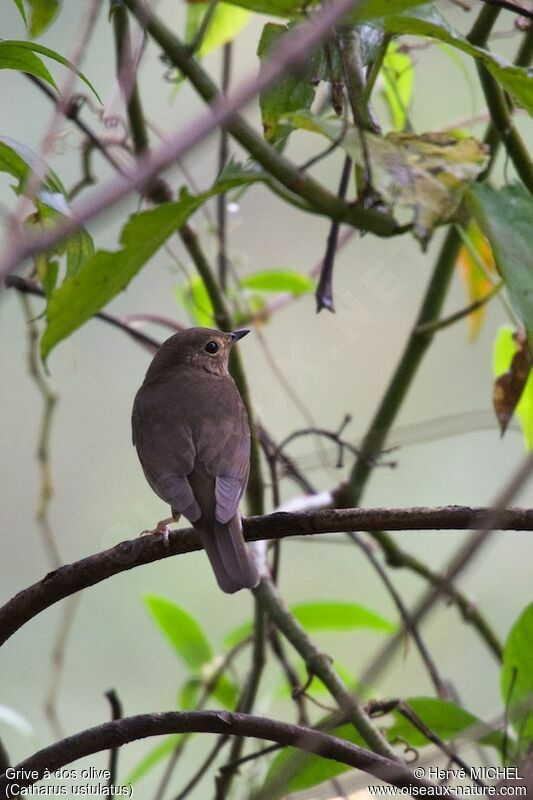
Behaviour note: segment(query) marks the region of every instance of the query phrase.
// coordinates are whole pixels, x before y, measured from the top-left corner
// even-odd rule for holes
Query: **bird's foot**
[[[140,536],[143,536],[155,534],[163,534],[165,545],[168,549],[170,542],[170,533],[169,524],[175,521],[175,517],[170,517],[165,519],[158,522],[155,528],[151,529],[147,529],[141,532]]]

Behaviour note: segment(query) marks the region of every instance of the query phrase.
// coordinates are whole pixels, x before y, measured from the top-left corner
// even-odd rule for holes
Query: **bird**
[[[245,329],[228,332],[205,328],[189,328],[173,335],[160,346],[135,397],[132,414],[133,441],[147,481],[156,494],[171,506],[172,520],[162,520],[154,530],[166,531],[165,524],[182,515],[193,525],[207,554],[219,586],[226,593],[255,588],[259,582],[259,572],[248,551],[243,535],[239,504],[246,487],[250,466],[250,429],[246,408],[228,368],[231,348],[250,331]]]

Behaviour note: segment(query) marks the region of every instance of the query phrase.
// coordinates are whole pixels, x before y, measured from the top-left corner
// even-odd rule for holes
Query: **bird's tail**
[[[203,546],[206,551],[219,586],[225,593],[233,593],[244,588],[253,589],[259,582],[260,578],[258,570],[252,560],[243,537],[240,517],[237,513],[229,522],[224,524],[216,522],[212,528],[198,528],[199,537]]]

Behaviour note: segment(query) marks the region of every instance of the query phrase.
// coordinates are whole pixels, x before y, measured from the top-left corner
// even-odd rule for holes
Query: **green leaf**
[[[238,699],[239,691],[236,685],[229,679],[227,675],[222,674],[219,678],[212,694],[219,703],[226,708],[231,709],[235,709]]]
[[[455,30],[439,12],[434,4],[428,4],[401,14],[395,14],[387,15],[383,21],[384,31],[390,34],[415,35],[433,38],[446,43],[466,53],[482,63],[517,103],[533,115],[533,81],[531,77],[533,72],[529,69],[513,66],[500,56],[493,54],[489,51],[471,44],[468,40]]]
[[[411,58],[408,53],[401,52],[397,44],[393,42],[389,45],[383,63],[381,73],[383,84],[382,92],[389,107],[394,129],[402,132],[406,126],[407,118],[407,113],[411,100],[414,77],[414,72]]]
[[[76,74],[87,86],[94,94],[97,99],[102,102],[96,90],[86,76],[73,64],[67,59],[55,51],[38,43],[25,41],[6,40],[0,42],[0,69],[2,66],[2,53],[4,49],[19,53],[18,58],[25,56],[29,58],[33,56],[42,66],[49,77],[47,78],[42,74],[32,73],[46,80],[50,83],[57,89],[52,77],[42,62],[33,53],[38,53],[49,58],[66,67]],[[17,68],[23,71],[31,71],[22,67],[9,67],[12,68]]]
[[[201,682],[200,678],[196,676],[192,676],[186,680],[179,691],[178,702],[180,709],[186,711],[196,708],[201,687]]]
[[[313,8],[320,5],[320,0],[232,0],[231,4],[236,5],[254,12],[284,18],[291,18],[306,17]],[[379,18],[389,14],[397,14],[428,1],[426,0],[367,0],[360,9],[348,13],[343,21],[345,23],[354,23]]]
[[[66,191],[58,177],[39,156],[26,146],[10,137],[0,136],[0,172],[4,172],[16,178],[18,182],[16,188],[17,194],[23,193],[29,176],[35,172],[41,184],[38,190],[38,199],[44,204],[57,211],[60,203],[63,214],[66,210],[65,199]],[[53,196],[60,195],[61,199]]]
[[[498,270],[505,281],[513,303],[527,331],[530,348],[533,352],[533,251],[531,245],[531,221],[533,217],[533,198],[522,185],[514,184],[496,190],[485,184],[473,186],[466,196],[467,205],[479,226],[490,243]]]
[[[206,288],[204,282],[199,276],[191,277],[185,285],[176,287],[176,297],[178,301],[187,311],[195,323],[201,327],[213,327],[214,321],[214,310]]]
[[[185,664],[192,670],[198,671],[213,658],[211,646],[199,624],[189,613],[179,606],[162,597],[147,593],[144,597],[148,610]]]
[[[46,30],[56,17],[60,8],[59,0],[27,0],[30,10],[29,33],[32,38],[36,37]]]
[[[256,291],[274,293],[288,293],[296,297],[314,291],[316,281],[295,271],[271,270],[258,272],[241,279],[240,283],[242,287]]]
[[[533,736],[533,602],[522,612],[512,627],[505,644],[501,674],[501,693],[509,717],[525,749]]]
[[[347,631],[362,628],[368,628],[389,633],[396,631],[396,626],[388,620],[369,609],[354,603],[318,601],[303,603],[292,606],[291,610],[295,617],[306,630],[312,632],[316,631],[335,630]]]
[[[27,19],[25,10],[23,0],[13,0],[13,1],[19,12],[25,24],[26,26],[27,24]]]
[[[429,697],[408,698],[404,701],[427,727],[441,739],[445,741],[450,741],[462,735],[501,750],[503,746],[503,736],[502,731],[493,730],[474,715],[451,702]],[[387,729],[388,740],[392,743],[399,738],[404,740],[413,747],[421,747],[429,744],[429,740],[407,719],[397,709],[393,713],[395,723]]]
[[[200,677],[194,676],[188,679],[181,687],[179,695],[179,705],[182,710],[188,710],[196,708],[201,693],[211,685],[213,678],[213,674],[219,669],[220,663],[220,658],[215,658],[211,663],[203,665]],[[215,698],[223,707],[231,709],[235,708],[238,698],[239,692],[237,686],[230,680],[226,674],[222,673],[217,679],[216,683],[209,693],[209,697]]]
[[[514,332],[512,328],[505,326],[498,331],[493,348],[493,376],[498,378],[509,370],[517,349],[514,339]],[[533,369],[530,373],[517,405],[514,410],[514,415],[518,418],[527,450],[533,450]]]
[[[0,41],[0,69],[9,69],[18,71],[33,75],[41,79],[51,85],[54,89],[59,90],[51,74],[41,59],[37,57],[34,53],[20,46],[26,42]]]
[[[55,346],[83,324],[122,291],[145,264],[164,243],[168,237],[178,229],[210,194],[194,196],[183,193],[179,201],[162,205],[157,208],[132,215],[123,229],[120,240],[122,247],[116,251],[99,250],[87,260],[75,275],[66,278],[62,285],[54,291],[47,307],[47,326],[41,342],[41,355],[44,360]]]
[[[307,753],[291,747],[287,747],[275,757],[268,771],[263,785],[258,793],[254,796],[254,800],[261,800],[268,798],[272,800],[279,797],[285,797],[289,794],[306,790],[333,778],[351,769],[348,765]],[[330,731],[332,735],[366,748],[367,745],[351,724],[347,724]]]
[[[400,225],[412,225],[414,234],[425,247],[435,227],[450,220],[456,212],[467,186],[482,172],[487,162],[486,147],[473,138],[462,138],[450,133],[426,133],[421,135],[390,133],[384,136],[365,132],[366,155],[361,146],[361,138],[356,128],[336,119],[323,119],[307,112],[301,112],[288,116],[295,127],[322,134],[340,145],[360,167],[365,167],[365,154],[369,162],[373,188]]]
[[[250,13],[246,10],[223,2],[219,2],[216,7],[210,24],[203,39],[197,54],[201,57],[206,56],[220,47],[234,40],[249,22],[250,18]],[[206,11],[209,6],[207,2],[200,4]]]
[[[317,602],[307,602],[291,606],[290,610],[303,627],[309,632],[338,630],[345,631],[367,628],[388,633],[396,631],[396,626],[388,620],[374,612],[360,605],[346,602],[315,601]],[[233,630],[225,637],[224,644],[230,649],[252,633],[252,622],[246,622]]]
[[[171,754],[183,738],[183,734],[178,734],[167,737],[153,748],[147,754],[133,769],[124,779],[123,785],[135,784],[155,767],[167,756]]]
[[[310,72],[314,65],[306,65],[305,74],[289,72],[269,88],[260,93],[260,104],[264,136],[266,140],[272,143],[284,143],[293,126],[279,123],[280,118],[291,112],[303,109],[310,109],[315,96],[316,86],[310,81]],[[266,23],[263,29],[259,43],[257,53],[262,63],[268,58],[273,48],[288,31],[288,26],[271,23]],[[316,61],[316,57],[311,56],[311,60]]]
[[[16,178],[18,183],[14,188],[17,194],[25,193],[30,175],[36,175],[39,181],[35,198],[36,213],[29,216],[25,221],[26,226],[40,229],[53,227],[61,217],[69,216],[70,212],[65,188],[58,177],[39,156],[23,144],[7,137],[0,136],[0,172],[4,172]],[[94,252],[93,242],[87,231],[81,229],[65,242],[58,245],[45,253],[38,253],[33,259],[45,294],[48,299],[57,283],[59,271],[59,262],[51,256],[66,254],[67,275],[74,275]]]

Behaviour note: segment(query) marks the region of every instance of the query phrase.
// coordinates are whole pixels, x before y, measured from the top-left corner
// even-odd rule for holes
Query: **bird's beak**
[[[230,336],[233,344],[248,334],[251,331],[248,329],[240,329],[235,331],[231,332]]]

